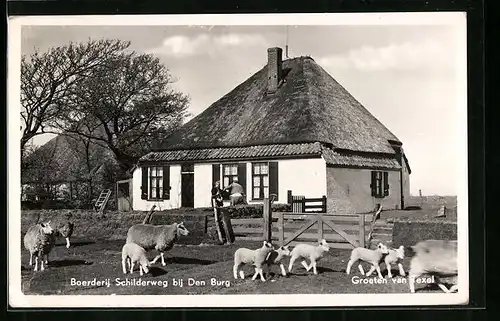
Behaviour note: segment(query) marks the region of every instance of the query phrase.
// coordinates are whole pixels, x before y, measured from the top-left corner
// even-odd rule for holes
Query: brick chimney
[[[268,48],[268,84],[267,93],[273,93],[277,91],[282,75],[282,49],[278,47],[274,47],[272,48]]]

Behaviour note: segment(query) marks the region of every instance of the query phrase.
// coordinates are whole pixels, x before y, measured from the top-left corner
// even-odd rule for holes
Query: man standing
[[[226,190],[228,190],[230,194],[230,199],[231,205],[243,204],[247,204],[246,203],[244,196],[244,190],[242,186],[238,183],[238,179],[239,178],[235,177],[230,185],[226,187]]]

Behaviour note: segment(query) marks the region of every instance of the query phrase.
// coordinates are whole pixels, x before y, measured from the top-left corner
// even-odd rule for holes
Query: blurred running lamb
[[[40,260],[40,269],[42,272],[45,268],[44,264],[46,261],[43,256],[47,257],[50,252],[55,244],[55,238],[54,231],[49,222],[43,223],[39,223],[30,227],[26,233],[24,237],[24,245],[26,249],[30,252],[30,260],[29,265],[31,266],[33,263],[33,256],[35,259],[35,264],[34,271],[38,271],[38,264]]]
[[[284,276],[288,275],[287,274],[285,268],[282,261],[283,260],[285,256],[289,256],[291,255],[291,251],[290,251],[288,246],[282,246],[277,249],[270,252],[268,254],[264,263],[268,274],[270,271],[270,267],[273,265],[279,265],[281,269],[281,274]]]
[[[162,266],[167,266],[164,257],[164,252],[170,250],[181,236],[186,236],[190,233],[185,227],[183,222],[180,223],[174,223],[170,225],[162,225],[140,224],[133,225],[128,231],[126,243],[134,243],[142,247],[147,251],[154,249],[161,253],[155,257],[150,263],[155,264],[157,260],[161,257]]]
[[[436,283],[444,292],[449,293],[457,291],[458,287],[456,280],[458,272],[457,261],[457,241],[439,240],[425,240],[427,241],[422,241],[411,247],[414,253],[413,257],[410,264],[409,277],[410,293],[415,293],[415,278],[416,278],[424,274],[434,275]],[[441,282],[440,277],[451,277],[454,283],[449,289]]]
[[[397,264],[399,269],[399,274],[402,276],[406,276],[402,263],[405,257],[405,252],[404,247],[402,244],[399,248],[395,249],[392,248],[388,249],[388,253],[385,257],[384,260],[389,278],[392,278],[391,264]]]

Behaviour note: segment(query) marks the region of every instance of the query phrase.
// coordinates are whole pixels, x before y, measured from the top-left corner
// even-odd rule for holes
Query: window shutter
[[[371,189],[371,193],[372,197],[376,197],[376,171],[372,171],[371,174],[371,183],[370,185]]]
[[[220,168],[220,164],[213,164],[212,167],[212,187],[213,187],[216,181],[220,181],[220,173],[221,169]]]
[[[163,199],[169,200],[170,198],[170,192],[171,188],[170,183],[170,166],[163,166]]]
[[[277,197],[276,197],[275,201],[279,200],[278,199],[278,162],[269,162],[269,194],[276,194]]]
[[[141,199],[147,199],[148,197],[148,167],[142,167],[142,176],[141,195]]]
[[[238,166],[238,179],[239,183],[243,188],[245,196],[245,198],[247,197],[246,178],[246,163],[239,163]]]
[[[384,192],[384,196],[388,196],[389,194],[389,187],[388,176],[388,172],[384,172],[383,175]]]

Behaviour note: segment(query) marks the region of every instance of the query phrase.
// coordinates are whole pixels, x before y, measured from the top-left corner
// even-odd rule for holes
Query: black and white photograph
[[[9,18],[8,59],[8,256],[9,302],[12,307],[251,307],[464,305],[469,299],[468,248],[466,15],[462,12],[383,13],[105,16],[14,16]]]

